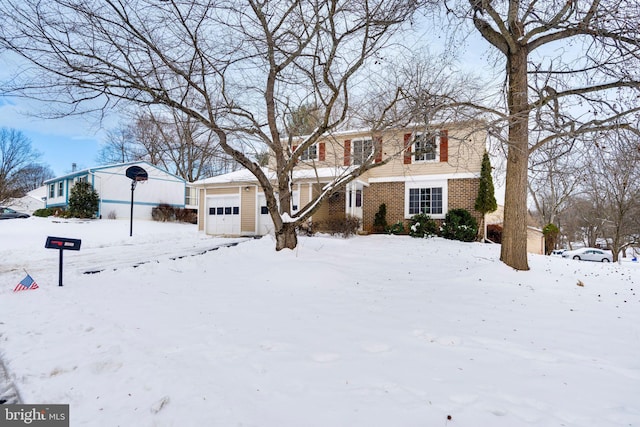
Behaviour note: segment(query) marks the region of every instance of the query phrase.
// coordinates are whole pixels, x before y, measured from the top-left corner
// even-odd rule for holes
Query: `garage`
[[[240,219],[240,195],[219,195],[207,197],[207,233],[214,235],[239,235],[241,222]]]

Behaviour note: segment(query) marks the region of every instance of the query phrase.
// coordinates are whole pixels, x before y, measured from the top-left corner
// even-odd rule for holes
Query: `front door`
[[[363,184],[360,182],[352,182],[347,185],[346,190],[346,209],[345,211],[347,215],[350,215],[360,219],[360,223],[362,224],[363,214]]]

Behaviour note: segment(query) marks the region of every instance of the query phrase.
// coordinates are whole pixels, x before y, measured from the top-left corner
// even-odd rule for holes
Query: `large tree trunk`
[[[518,270],[528,270],[527,251],[527,201],[528,167],[529,148],[528,143],[528,120],[529,116],[528,105],[527,58],[526,48],[522,47],[514,52],[509,52],[507,70],[509,83],[508,104],[510,118],[509,129],[509,138],[505,193],[504,223],[501,250],[501,260],[508,265]]]
[[[295,224],[291,223],[283,223],[281,228],[275,231],[276,243],[276,251],[279,251],[283,249],[292,249],[296,248],[297,244],[297,236],[295,226]]]

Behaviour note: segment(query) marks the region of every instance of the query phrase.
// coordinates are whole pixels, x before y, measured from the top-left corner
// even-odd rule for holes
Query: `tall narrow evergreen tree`
[[[496,210],[497,208],[497,202],[495,198],[494,186],[491,171],[492,169],[488,153],[485,151],[482,162],[481,168],[480,181],[478,193],[474,206],[475,210],[483,214],[483,240],[486,239],[486,226],[485,215]]]

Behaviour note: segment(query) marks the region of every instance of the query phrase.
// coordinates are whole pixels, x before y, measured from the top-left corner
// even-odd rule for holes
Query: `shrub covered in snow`
[[[386,232],[389,234],[397,235],[404,234],[405,232],[404,223],[401,221],[397,221],[397,222],[392,225],[391,225],[386,228]]]
[[[409,234],[413,237],[424,238],[431,237],[437,235],[438,230],[436,222],[427,214],[422,213],[414,215],[410,220]]]
[[[441,228],[441,236],[447,239],[468,242],[474,241],[476,239],[478,231],[478,225],[476,219],[472,216],[470,212],[465,209],[452,209],[446,214],[444,222]]]

